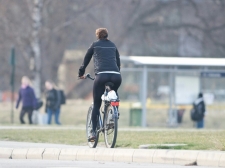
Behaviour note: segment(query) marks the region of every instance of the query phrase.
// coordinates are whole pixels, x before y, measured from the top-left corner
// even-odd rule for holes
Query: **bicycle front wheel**
[[[87,141],[88,139],[92,133],[93,132],[92,125],[92,119],[91,121],[92,115],[93,106],[92,104],[89,108],[87,116],[86,125],[86,131]],[[99,134],[96,130],[96,140],[92,142],[90,141],[88,141],[88,146],[91,148],[95,148],[97,145],[99,137]]]
[[[118,117],[114,114],[116,114],[116,110],[117,110],[115,106],[112,106],[110,105],[107,110],[106,115],[105,113],[104,124],[104,132],[105,144],[107,148],[114,148],[114,147],[116,143],[118,127]]]

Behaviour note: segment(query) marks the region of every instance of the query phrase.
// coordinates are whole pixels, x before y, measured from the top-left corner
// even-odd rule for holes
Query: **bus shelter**
[[[142,127],[146,127],[146,108],[147,94],[148,90],[147,86],[151,85],[148,81],[148,72],[166,72],[170,75],[168,77],[169,89],[170,87],[169,96],[169,117],[168,119],[170,127],[176,125],[176,116],[173,115],[174,107],[178,104],[189,104],[193,102],[199,92],[202,91],[202,86],[203,82],[202,78],[221,78],[225,77],[225,58],[207,58],[185,57],[165,57],[143,56],[121,56],[122,69],[122,73],[126,72],[130,73],[137,72],[141,75],[140,82],[140,98],[142,109],[142,118],[141,122]],[[176,75],[180,72],[188,72],[198,74],[194,76],[189,75],[189,76]]]

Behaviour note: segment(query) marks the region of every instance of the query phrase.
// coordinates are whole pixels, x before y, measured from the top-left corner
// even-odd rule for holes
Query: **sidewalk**
[[[9,129],[18,130],[25,130],[29,129],[30,130],[34,129],[47,130],[51,129],[60,130],[85,130],[86,128],[86,126],[77,126],[79,127],[73,126],[65,126],[59,125],[61,126],[53,125],[49,125],[51,126],[45,125],[12,125],[14,126],[10,125],[9,126],[5,125],[0,125],[0,130],[5,130]],[[172,131],[172,132],[176,131],[180,131],[184,130],[188,132],[199,131],[198,129],[192,128],[194,129],[184,128],[146,128],[136,127],[132,128],[128,127],[124,127],[120,128],[119,126],[118,130],[121,131],[138,131],[142,132],[147,131],[158,131],[156,132],[163,131]],[[201,131],[217,131],[220,129],[203,129]]]
[[[183,150],[179,150],[143,149],[117,149],[99,148],[91,149],[86,146],[77,146],[56,144],[34,143],[18,142],[14,142],[0,141],[0,158],[17,159],[27,159],[62,160],[66,160],[89,161],[104,161],[136,163],[158,163],[163,164],[186,165],[195,165],[204,166],[225,167],[225,152],[217,151],[199,151]]]

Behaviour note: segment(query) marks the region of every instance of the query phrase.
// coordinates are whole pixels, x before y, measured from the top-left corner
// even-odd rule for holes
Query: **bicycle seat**
[[[107,92],[111,90],[113,90],[114,84],[112,82],[109,82],[105,83],[105,88]]]

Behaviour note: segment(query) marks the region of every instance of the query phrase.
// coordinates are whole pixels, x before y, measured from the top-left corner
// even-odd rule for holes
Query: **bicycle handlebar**
[[[92,80],[95,80],[95,78],[91,77],[91,76],[88,72],[85,76],[85,78],[88,78]]]
[[[87,79],[88,78],[92,80],[95,80],[95,78],[91,77],[92,76],[88,73],[86,74],[82,77],[78,77],[78,79]]]

